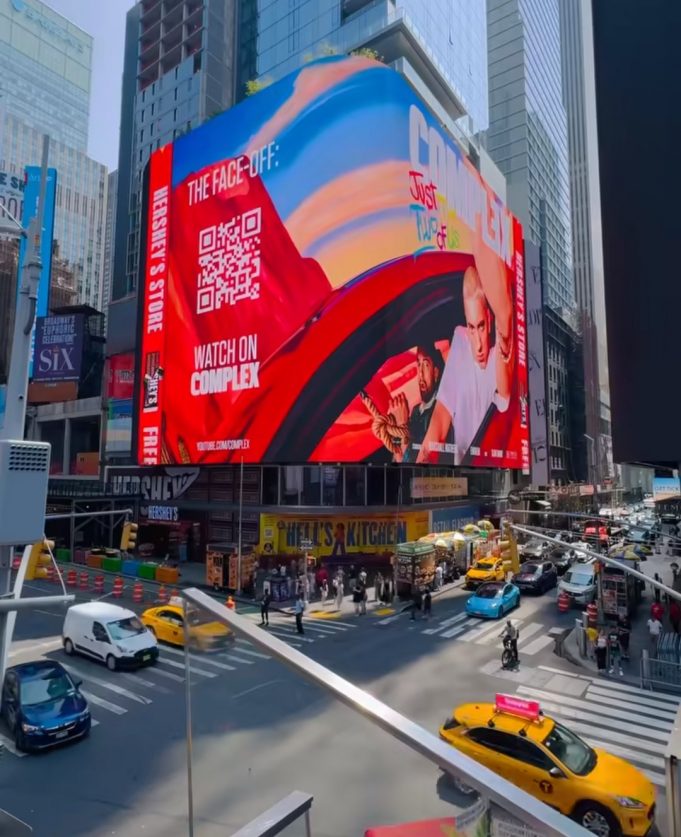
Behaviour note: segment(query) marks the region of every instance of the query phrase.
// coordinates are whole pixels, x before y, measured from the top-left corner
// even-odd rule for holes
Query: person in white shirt
[[[455,328],[450,349],[432,417],[418,456],[417,462],[437,462],[452,424],[454,428],[455,464],[461,464],[492,404],[501,412],[507,411],[510,401],[513,366],[513,311],[509,283],[503,266],[493,265],[486,276],[475,267],[467,268],[463,281],[463,297],[466,325]],[[494,317],[496,343],[491,345],[492,321]]]

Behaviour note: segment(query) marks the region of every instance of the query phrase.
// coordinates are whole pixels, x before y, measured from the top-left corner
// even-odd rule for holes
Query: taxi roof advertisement
[[[331,57],[310,64],[151,155],[148,179],[141,373],[137,393],[137,446],[139,464],[211,464],[229,462],[405,462],[530,469],[525,300],[522,228],[397,72],[365,57]]]

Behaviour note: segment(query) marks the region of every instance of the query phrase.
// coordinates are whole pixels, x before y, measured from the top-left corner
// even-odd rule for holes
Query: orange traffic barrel
[[[113,584],[112,594],[114,598],[121,598],[123,591],[123,581],[121,577],[116,577]]]
[[[144,591],[143,586],[140,582],[136,582],[133,588],[133,603],[139,603],[143,602],[144,596]]]
[[[101,574],[94,577],[94,588],[95,592],[101,595],[104,591],[104,578]]]
[[[81,572],[79,578],[79,588],[82,590],[87,590],[89,587],[89,574],[86,572]]]
[[[157,599],[160,604],[167,604],[168,600],[168,595],[165,586],[161,585],[159,589]]]
[[[568,595],[564,592],[559,594],[557,601],[559,612],[567,612],[570,607],[570,599]]]
[[[235,602],[232,596],[230,595],[227,600],[226,602],[226,606],[227,608],[235,611],[236,607]]]
[[[68,570],[66,582],[68,586],[73,587],[77,586],[77,572],[74,570]]]

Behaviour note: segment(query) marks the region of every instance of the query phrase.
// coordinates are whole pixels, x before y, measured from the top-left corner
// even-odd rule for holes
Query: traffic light
[[[126,552],[132,551],[136,548],[138,525],[132,522],[126,522],[124,525],[121,540],[121,551]]]
[[[51,563],[52,559],[51,553],[55,546],[54,541],[44,539],[32,545],[26,569],[25,580],[29,581],[38,578],[45,578],[47,575],[47,566]]]

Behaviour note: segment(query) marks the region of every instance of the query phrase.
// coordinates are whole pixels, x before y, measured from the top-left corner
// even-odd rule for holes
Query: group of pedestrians
[[[629,662],[629,646],[631,625],[628,617],[624,617],[619,620],[617,625],[597,630],[594,626],[587,629],[587,634],[591,647],[591,653],[595,657],[599,674],[604,675],[608,673],[613,675],[616,667],[620,676],[624,676],[622,662]]]

